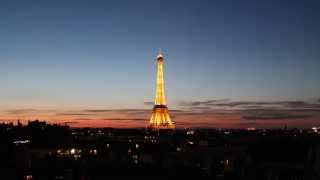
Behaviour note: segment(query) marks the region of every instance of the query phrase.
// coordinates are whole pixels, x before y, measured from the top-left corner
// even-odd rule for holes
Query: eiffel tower
[[[157,67],[157,72],[156,89],[156,93],[154,105],[152,113],[149,124],[149,128],[157,130],[162,129],[173,129],[176,127],[173,123],[170,118],[169,112],[166,103],[165,93],[164,84],[163,69],[164,59],[161,51],[160,49],[156,59]]]

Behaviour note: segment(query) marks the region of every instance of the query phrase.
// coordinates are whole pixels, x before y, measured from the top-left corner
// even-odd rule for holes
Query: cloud
[[[111,112],[114,110],[108,109],[92,109],[88,110],[81,110],[84,112],[100,113],[105,112]]]
[[[300,115],[284,114],[259,114],[257,115],[246,115],[242,116],[243,119],[250,120],[284,120],[303,119],[313,117],[312,115]]]
[[[154,102],[150,101],[146,101],[148,102],[144,102],[144,105],[154,105]]]
[[[204,106],[198,106],[200,107],[197,106],[192,108],[195,110],[210,110],[211,108],[207,106],[202,107]]]
[[[181,112],[182,113],[187,111],[174,109],[169,109],[170,112],[179,113]],[[151,110],[147,110],[150,112],[151,112]]]
[[[114,112],[131,113],[142,112],[151,111],[148,109],[91,109],[87,110],[82,110],[82,112],[100,113],[109,112]]]
[[[93,120],[95,119],[89,118],[75,118],[74,120],[84,121]]]
[[[184,102],[180,103],[181,106],[206,106],[214,105],[215,104],[225,102],[230,100],[228,99],[217,99],[213,100],[200,101],[196,101]]]
[[[67,122],[63,122],[63,124],[70,125],[71,125],[71,126],[75,124],[79,124],[79,122],[75,121],[65,121]]]
[[[310,111],[306,110],[304,111],[284,110],[274,110],[262,109],[258,109],[256,110],[245,110],[241,111],[241,118],[247,120],[282,120],[299,119],[303,119],[310,118],[315,116],[314,111]]]
[[[320,104],[318,103],[311,103],[303,101],[284,101],[279,103],[282,103],[282,105],[289,108],[293,108],[298,109],[296,108],[311,109],[320,109]]]
[[[247,109],[300,109],[309,109],[320,110],[320,103],[314,103],[303,101],[232,101],[228,99],[220,99],[216,100],[194,101],[180,103],[181,106],[190,108],[194,110],[203,109],[224,109],[228,108]]]
[[[182,108],[187,108],[188,111],[181,113],[173,114],[177,117],[182,116],[191,116],[198,117],[201,119],[206,118],[210,121],[214,121],[215,119],[219,119],[224,121],[231,119],[233,119],[232,123],[247,123],[252,120],[266,120],[274,122],[280,122],[286,120],[298,120],[302,122],[308,121],[316,119],[320,117],[320,103],[316,102],[300,101],[234,101],[227,99],[219,99],[221,100],[216,100],[194,101],[181,103]]]
[[[6,113],[11,114],[17,114],[15,115],[21,114],[36,113],[52,112],[54,112],[54,110],[44,110],[34,109],[28,108],[30,109],[13,109],[5,111]]]
[[[203,113],[197,112],[186,111],[176,112],[171,112],[169,109],[170,114],[176,116],[190,116],[202,114]]]
[[[311,104],[301,101],[276,101],[272,102],[260,101],[230,101],[232,102],[228,102],[211,104],[211,106],[222,107],[229,107],[248,108],[258,108],[263,107],[261,108],[267,107],[272,108],[278,107],[276,108],[283,107],[305,107],[308,105],[309,108]]]
[[[114,117],[116,118],[100,118],[102,119],[98,118],[76,118],[72,120],[79,121],[147,121],[150,119],[144,118],[118,118]]]
[[[85,116],[90,115],[92,114],[84,113],[58,113],[55,115],[60,116]]]
[[[148,119],[144,118],[106,118],[101,120],[114,121],[148,121]]]

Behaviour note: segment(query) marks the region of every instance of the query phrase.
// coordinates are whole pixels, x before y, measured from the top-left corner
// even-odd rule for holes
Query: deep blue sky
[[[320,10],[320,3],[316,0],[233,0],[218,1],[210,0],[189,1],[175,0],[134,1],[128,0],[107,1],[79,0],[75,1],[57,0],[28,1],[2,0],[0,4],[0,108],[67,108],[108,107],[123,108],[144,107],[143,102],[153,100],[155,84],[155,57],[159,47],[163,50],[165,57],[165,74],[167,95],[170,106],[175,107],[179,102],[211,99],[256,100],[270,101],[279,100],[306,100],[319,98],[320,86]]]

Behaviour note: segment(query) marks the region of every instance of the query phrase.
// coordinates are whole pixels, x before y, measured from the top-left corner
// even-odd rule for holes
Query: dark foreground
[[[162,132],[153,132],[142,129],[72,129],[66,126],[48,125],[44,122],[32,121],[27,126],[4,124],[0,125],[0,180],[18,180],[22,179],[29,180],[95,180],[118,179],[191,179],[217,179],[224,180],[233,179],[262,180],[315,180],[320,179],[320,134],[313,130],[286,129],[276,130],[219,130],[215,129],[181,130]]]

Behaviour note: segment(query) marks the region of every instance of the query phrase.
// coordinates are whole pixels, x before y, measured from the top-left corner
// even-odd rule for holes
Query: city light
[[[71,149],[70,152],[72,155],[75,154],[75,149]]]
[[[319,128],[317,127],[312,127],[312,129],[314,133],[318,133],[319,132]]]
[[[24,180],[32,180],[33,178],[33,176],[31,175],[26,175],[25,177],[24,175]]]
[[[30,143],[30,140],[18,140],[16,141],[12,142],[15,144],[23,144]]]

